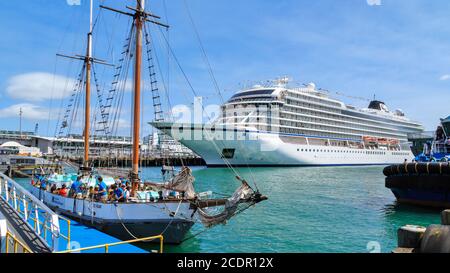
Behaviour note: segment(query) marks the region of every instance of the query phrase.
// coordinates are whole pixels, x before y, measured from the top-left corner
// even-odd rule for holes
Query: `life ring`
[[[443,157],[440,161],[441,162],[448,162],[449,161],[447,157]]]

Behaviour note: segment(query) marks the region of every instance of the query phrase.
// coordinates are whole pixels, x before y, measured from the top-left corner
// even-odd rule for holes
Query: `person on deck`
[[[66,184],[63,184],[61,190],[60,188],[59,194],[60,196],[67,197],[68,193],[68,190]]]
[[[82,187],[81,176],[78,176],[75,182],[71,185],[71,189],[72,197],[75,198],[77,197],[77,195],[82,193]]]
[[[94,200],[95,196],[95,188],[92,186],[90,186],[87,193],[87,199],[90,200]]]
[[[107,186],[105,182],[104,182],[102,177],[98,177],[97,182],[98,190],[97,195],[100,200],[101,201],[105,203],[107,200],[108,195]]]
[[[97,184],[94,188],[93,193],[94,191],[94,198],[93,200],[97,202],[100,201],[100,197],[98,193],[99,189],[99,187]]]
[[[124,192],[124,202],[128,202],[129,198],[130,198],[130,187],[126,186],[127,185],[122,185],[122,188]]]
[[[45,177],[43,180],[42,178],[40,185],[40,189],[44,190],[45,192],[47,189],[47,185],[48,181]]]
[[[120,187],[115,186],[114,189],[114,195],[115,199],[119,202],[123,202],[125,201],[124,194],[124,190]]]
[[[50,187],[50,192],[53,194],[58,194],[58,190],[56,184],[53,184],[51,188]]]

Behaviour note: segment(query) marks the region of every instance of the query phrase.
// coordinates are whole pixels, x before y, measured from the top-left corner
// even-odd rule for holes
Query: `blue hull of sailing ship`
[[[392,191],[399,203],[404,203],[423,206],[441,208],[450,208],[450,203],[450,117],[441,120],[441,124],[436,131],[433,141],[426,143],[423,152],[415,158],[415,162],[389,166],[384,169],[384,173],[386,176],[386,187]]]

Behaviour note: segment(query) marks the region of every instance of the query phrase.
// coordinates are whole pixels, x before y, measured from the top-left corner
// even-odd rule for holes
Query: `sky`
[[[427,130],[433,130],[441,119],[450,115],[450,1],[446,0],[248,0],[244,1],[236,0],[147,0],[147,10],[162,17],[161,21],[171,26],[165,34],[182,70],[168,50],[160,31],[156,26],[151,26],[152,39],[161,70],[158,77],[165,114],[175,107],[175,114],[193,105],[195,95],[202,96],[204,105],[218,105],[231,96],[243,86],[288,75],[297,84],[313,82],[319,87],[330,91],[337,98],[358,107],[367,107],[369,99],[383,100],[391,110],[402,109],[410,119],[422,122]],[[19,130],[19,113],[22,108],[22,130],[33,131],[38,123],[38,134],[50,136],[56,135],[78,74],[81,68],[79,61],[57,57],[56,53],[71,55],[84,54],[89,20],[88,0],[30,0],[16,1],[0,0],[0,129]],[[136,4],[131,0],[95,0],[94,56],[116,65],[130,22],[128,17],[97,8],[101,4],[124,10]],[[128,82],[117,134],[128,135],[130,130],[131,88]],[[149,87],[148,72],[144,72],[144,124],[154,119]],[[108,90],[115,70],[106,66],[96,65],[101,90]],[[73,133],[81,129],[81,120],[74,122]],[[144,125],[143,135],[152,131],[149,125]]]

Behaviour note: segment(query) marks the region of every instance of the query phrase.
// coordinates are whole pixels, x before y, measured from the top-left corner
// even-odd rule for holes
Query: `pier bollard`
[[[432,225],[427,228],[426,232],[423,237],[421,244],[420,251],[422,253],[450,253],[450,226],[438,225]]]
[[[450,210],[444,210],[441,214],[441,224],[444,225],[450,225]]]
[[[421,243],[421,241],[425,233],[426,229],[425,227],[411,225],[407,225],[402,227],[398,230],[398,247],[401,248],[419,248]]]

